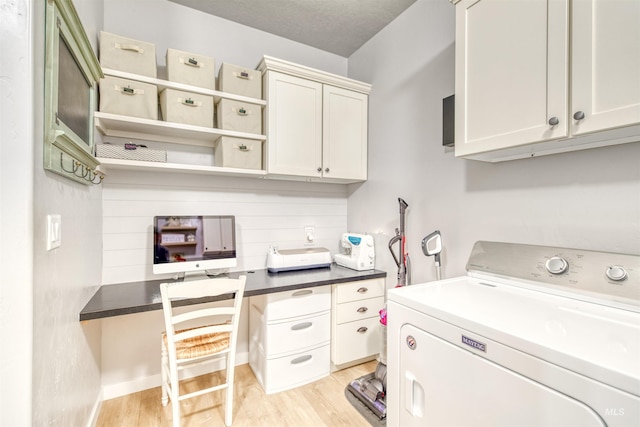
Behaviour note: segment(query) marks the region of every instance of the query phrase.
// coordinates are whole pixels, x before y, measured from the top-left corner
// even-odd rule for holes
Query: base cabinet
[[[331,352],[331,362],[338,369],[358,363],[364,359],[377,357],[382,349],[382,338],[379,311],[384,307],[385,279],[372,279],[363,281],[333,285],[332,294],[331,327],[332,331]]]
[[[249,297],[249,363],[257,379],[267,394],[288,390],[312,382],[329,375],[330,371],[331,309],[331,286],[323,286]]]

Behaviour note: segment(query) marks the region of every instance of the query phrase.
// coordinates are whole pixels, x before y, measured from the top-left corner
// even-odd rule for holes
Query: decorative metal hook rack
[[[72,174],[77,177],[82,179],[94,185],[98,185],[101,184],[104,178],[104,174],[101,172],[94,169],[88,167],[81,162],[69,156],[71,160],[71,168],[67,169],[64,165],[64,152],[60,152],[60,166],[63,171],[67,173]]]

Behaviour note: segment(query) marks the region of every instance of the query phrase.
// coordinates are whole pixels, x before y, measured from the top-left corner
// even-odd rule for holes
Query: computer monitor
[[[196,215],[192,216],[155,216],[153,221],[154,229],[153,274],[176,273],[178,277],[184,277],[185,274],[196,273],[215,275],[237,265],[235,217],[231,215]]]

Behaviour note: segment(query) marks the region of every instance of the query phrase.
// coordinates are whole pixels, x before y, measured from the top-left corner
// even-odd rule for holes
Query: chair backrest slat
[[[184,282],[162,283],[160,286],[167,337],[167,343],[171,352],[175,352],[175,342],[208,334],[228,331],[231,335],[231,340],[235,343],[238,326],[240,310],[247,276],[241,276],[237,279],[218,278]],[[180,313],[173,313],[176,308],[172,306],[172,301],[189,298],[196,299],[221,295],[231,295],[233,300],[220,300],[227,306],[202,308],[202,305],[211,303],[198,303],[179,307]],[[196,328],[176,334],[176,329],[176,325],[185,324],[183,329]]]

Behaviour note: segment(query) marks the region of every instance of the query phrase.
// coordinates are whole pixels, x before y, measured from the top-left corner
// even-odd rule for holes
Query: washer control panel
[[[592,299],[600,299],[625,305],[640,312],[640,255],[623,254],[564,248],[480,241],[475,244],[467,264],[468,275],[486,274],[508,278],[525,280],[529,284],[545,286],[552,290],[572,293]]]

